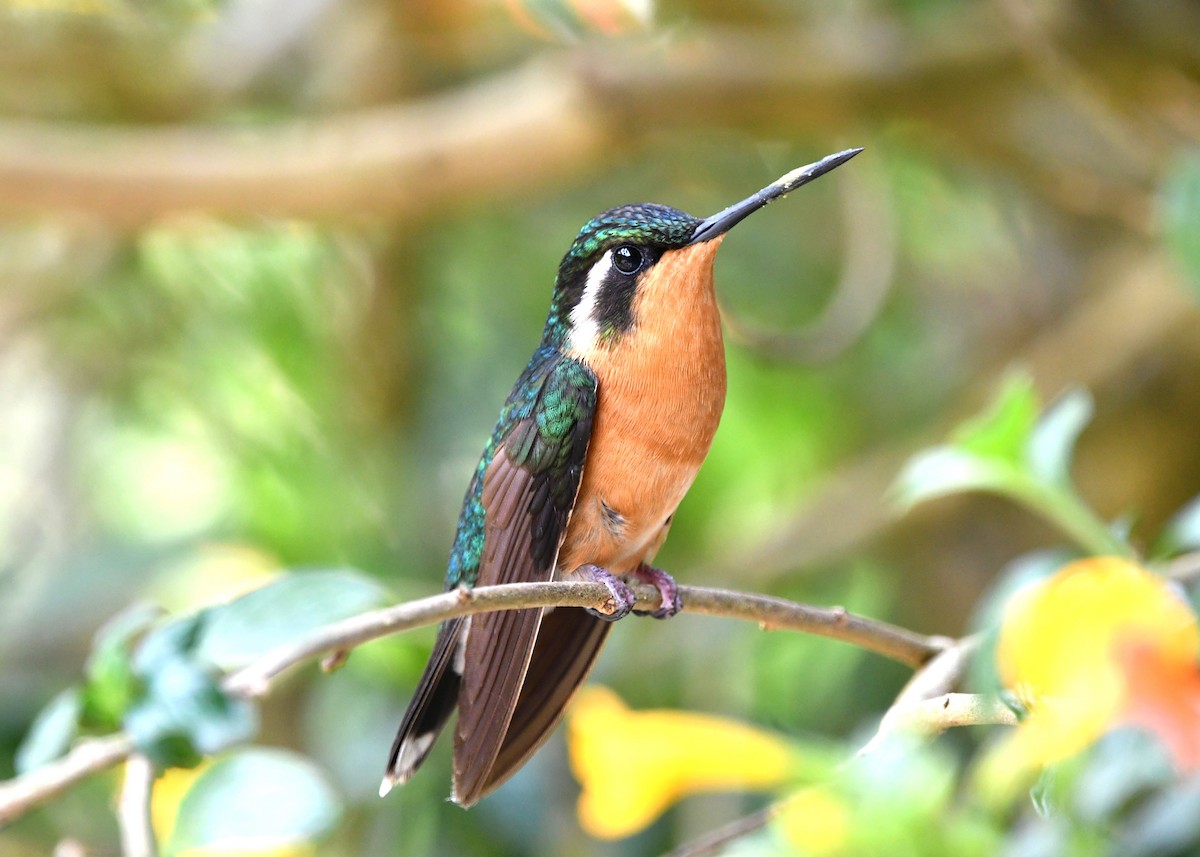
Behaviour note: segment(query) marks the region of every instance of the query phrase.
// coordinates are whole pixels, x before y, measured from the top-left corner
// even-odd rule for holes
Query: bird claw
[[[648,615],[657,619],[665,619],[673,617],[683,608],[677,585],[672,576],[664,571],[642,563],[630,575],[639,581],[653,585],[659,590],[662,605],[655,611],[633,611],[638,615]]]
[[[623,618],[630,613],[636,601],[636,597],[628,585],[606,569],[589,563],[578,570],[585,578],[605,585],[609,592],[609,600],[605,606],[612,608],[608,611],[594,608],[585,608],[588,613],[604,621],[613,622]]]

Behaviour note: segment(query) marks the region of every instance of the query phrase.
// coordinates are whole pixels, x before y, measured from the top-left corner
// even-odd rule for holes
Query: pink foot
[[[629,576],[639,581],[653,585],[660,591],[661,605],[656,611],[633,611],[639,615],[649,615],[657,619],[666,619],[674,616],[682,609],[682,605],[677,586],[672,576],[665,572],[642,563]]]
[[[593,564],[587,564],[577,569],[581,579],[602,583],[608,588],[613,608],[611,612],[604,612],[600,610],[591,608],[585,608],[589,614],[608,622],[613,622],[623,618],[630,613],[636,600],[635,595],[627,584],[607,570]]]

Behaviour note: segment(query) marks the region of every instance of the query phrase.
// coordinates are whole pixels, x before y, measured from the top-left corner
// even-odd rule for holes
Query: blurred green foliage
[[[438,591],[465,483],[500,404],[538,339],[557,262],[580,225],[604,207],[645,198],[709,214],[794,166],[850,144],[868,148],[850,167],[760,214],[726,242],[716,267],[720,297],[739,326],[804,337],[842,330],[822,312],[841,296],[862,331],[821,361],[786,360],[731,335],[727,410],[709,460],[680,511],[659,563],[684,580],[836,604],[933,633],[960,634],[990,607],[986,589],[1026,551],[1063,541],[1045,520],[961,490],[982,487],[1025,502],[1089,549],[1139,550],[1174,520],[1156,548],[1164,556],[1196,549],[1198,491],[1200,207],[1197,14],[1188,2],[1047,3],[1032,31],[1002,2],[664,3],[646,20],[638,4],[407,2],[316,3],[9,3],[0,5],[0,163],[70,150],[29,151],[24,125],[261,130],[418,102],[546,56],[593,70],[590,110],[607,123],[602,153],[555,173],[533,152],[519,181],[422,201],[416,211],[290,212],[281,186],[255,200],[261,214],[171,210],[129,222],[147,191],[4,216],[0,238],[0,775],[39,765],[82,732],[132,728],[150,749],[211,749],[255,731],[255,746],[224,751],[180,809],[170,848],[202,844],[209,817],[241,822],[207,803],[227,787],[243,802],[274,802],[263,781],[295,780],[319,854],[651,854],[693,838],[755,805],[740,795],[696,796],[646,833],[615,846],[588,842],[572,819],[575,790],[557,737],[505,788],[467,815],[448,805],[448,748],[439,747],[419,777],[381,802],[374,796],[393,731],[428,651],[432,630],[369,644],[332,676],[305,670],[252,714],[218,692],[216,666],[232,663],[200,626],[227,623],[229,648],[244,652],[339,614]],[[618,628],[595,673],[633,703],[733,714],[786,732],[854,738],[889,705],[908,673],[845,645],[684,614],[669,625],[629,622]],[[864,837],[889,830],[878,815],[900,789],[921,791],[909,832],[948,818],[944,843],[915,836],[911,853],[987,853],[1004,830],[1007,853],[1089,853],[1096,824],[1133,853],[1169,853],[1196,794],[1147,775],[1135,801],[1074,788],[1045,819],[1014,811],[985,830],[947,791],[977,737],[953,735],[880,781],[850,785]],[[112,776],[99,776],[0,833],[3,854],[43,854],[69,836],[97,854],[116,850]],[[910,501],[947,495],[898,520],[886,508],[887,489],[906,458],[974,411],[1012,362],[1029,368],[989,417],[935,452],[963,469],[901,482]],[[307,579],[288,597],[280,580],[269,605],[232,599],[280,568]],[[855,252],[892,261],[880,301],[865,296]],[[1071,775],[1124,787],[1108,754],[1139,755],[1117,741],[1079,763],[1111,773]],[[620,84],[644,60],[679,76]],[[317,592],[313,569],[358,569]],[[1131,548],[1107,524],[1128,513]],[[1039,401],[1058,400],[1053,423],[1038,422]]]
[[[1163,185],[1161,206],[1165,241],[1194,291],[1200,291],[1200,207],[1200,154],[1193,150],[1182,155],[1172,169]]]

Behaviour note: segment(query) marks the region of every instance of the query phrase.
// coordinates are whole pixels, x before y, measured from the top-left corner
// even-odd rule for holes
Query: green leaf
[[[1160,209],[1163,238],[1168,250],[1181,269],[1195,296],[1200,298],[1200,152],[1193,151],[1179,162],[1168,174],[1163,183],[1160,198]]]
[[[846,805],[854,808],[850,847],[839,848],[837,853],[917,856],[939,854],[955,789],[957,766],[952,756],[933,744],[923,744],[912,736],[897,735],[867,754],[851,759],[833,780],[848,792]]]
[[[1083,762],[1081,757],[1075,756],[1044,768],[1030,790],[1030,798],[1036,813],[1044,819],[1052,819],[1065,817],[1078,783]]]
[[[386,591],[375,581],[359,573],[342,570],[313,571],[290,573],[225,605],[211,609],[198,647],[206,659],[228,671],[248,663],[271,649],[291,642],[326,624],[381,606],[389,602]]]
[[[1200,778],[1193,776],[1172,789],[1159,793],[1136,812],[1127,827],[1119,852],[1130,857],[1159,857],[1163,855],[1194,855],[1200,852]]]
[[[133,665],[138,674],[144,676],[153,673],[164,665],[180,659],[186,659],[190,657],[196,646],[208,617],[206,611],[198,612],[169,620],[145,636],[138,648],[133,659]]]
[[[1114,820],[1139,798],[1158,788],[1169,787],[1175,778],[1171,757],[1161,743],[1146,731],[1130,728],[1115,730],[1103,736],[1087,753],[1085,766],[1075,786],[1073,801],[1076,814],[1081,818],[1097,825]]]
[[[79,721],[83,706],[80,687],[70,687],[57,694],[38,714],[16,752],[14,763],[17,773],[22,774],[60,758],[67,750],[79,731]]]
[[[1082,388],[1074,388],[1063,395],[1050,406],[1037,421],[1029,435],[1025,457],[1035,478],[1058,486],[1069,486],[1071,458],[1077,438],[1093,417],[1094,405],[1090,393]]]
[[[1047,818],[1054,815],[1058,799],[1057,789],[1054,780],[1056,771],[1052,768],[1046,768],[1041,774],[1030,790],[1031,803],[1037,814],[1043,818]]]
[[[906,464],[891,489],[893,499],[901,508],[906,510],[922,502],[949,494],[975,490],[988,490],[1002,492],[1014,477],[1014,469],[1001,462],[996,462],[956,447],[940,446],[918,453]]]
[[[186,794],[181,804],[170,844],[173,853],[200,847],[265,850],[310,841],[327,834],[337,822],[342,810],[340,799],[319,770],[311,761],[290,751],[270,748],[248,748],[227,755],[202,773]]]
[[[82,698],[82,718],[85,723],[98,729],[109,730],[116,728],[126,711],[140,692],[140,685],[131,662],[132,641],[147,630],[161,615],[159,607],[146,603],[137,603],[127,608],[108,621],[97,633],[94,645],[86,666],[86,681]]]
[[[952,442],[917,454],[904,468],[892,489],[893,496],[903,510],[937,496],[967,491],[987,491],[1020,497],[1028,491],[1027,458],[1029,443],[1035,429],[1039,405],[1032,381],[1027,375],[1012,373],[1006,377],[995,399],[984,413],[963,423],[952,435]]]
[[[969,421],[954,433],[953,443],[919,453],[905,466],[892,489],[893,498],[902,511],[924,500],[954,492],[983,491],[1005,496],[1047,519],[1092,554],[1133,557],[1133,549],[1079,498],[1069,480],[1070,457],[1075,441],[1090,418],[1092,407],[1089,395],[1081,390],[1071,391],[1038,420],[1038,403],[1031,378],[1016,374],[1007,377],[995,401],[983,415]]]
[[[256,710],[248,701],[228,696],[220,688],[216,678],[196,664],[180,659],[165,662],[147,678],[148,690],[146,697],[129,711],[124,725],[139,749],[161,766],[190,767],[203,756],[213,754],[230,745],[252,738],[258,728]]]
[[[210,755],[231,744],[250,739],[257,730],[257,711],[248,701],[226,695],[221,688],[215,670],[199,654],[198,645],[208,614],[202,612],[169,622],[146,637],[135,655],[134,666],[144,686],[144,693],[125,715],[124,726],[140,750],[161,766],[187,767],[196,764],[201,756]]]
[[[1200,550],[1200,494],[1183,506],[1169,521],[1160,536],[1156,545],[1156,554],[1169,557],[1186,552]]]
[[[985,459],[1001,461],[1020,467],[1025,463],[1027,445],[1037,420],[1040,404],[1031,378],[1023,373],[1013,372],[1006,376],[994,401],[984,414],[969,420],[959,427],[952,437],[953,446]]]

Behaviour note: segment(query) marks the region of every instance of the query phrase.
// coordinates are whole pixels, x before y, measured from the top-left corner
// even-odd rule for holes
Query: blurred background
[[[38,709],[80,675],[97,628],[128,604],[145,598],[177,613],[225,597],[285,568],[355,568],[375,577],[397,601],[438,591],[463,490],[499,407],[541,333],[557,263],[584,221],[613,204],[654,200],[707,216],[800,165],[850,145],[867,148],[854,162],[749,220],[723,244],[716,275],[728,322],[729,402],[709,460],[679,513],[659,563],[682,580],[841,605],[929,633],[962,634],[988,581],[1021,552],[1062,541],[1041,522],[995,498],[948,498],[898,519],[886,491],[905,459],[980,407],[1010,365],[1027,368],[1046,400],[1078,384],[1094,392],[1097,418],[1082,438],[1075,475],[1083,494],[1105,517],[1127,516],[1136,540],[1148,538],[1200,485],[1200,8],[1187,0],[742,0],[339,0],[0,0],[0,775],[11,776],[15,750]],[[433,639],[429,629],[363,647],[334,675],[303,669],[263,704],[261,745],[289,747],[314,760],[344,805],[335,831],[305,854],[652,854],[754,808],[740,796],[695,797],[631,841],[597,844],[580,833],[561,735],[503,790],[467,814],[450,804],[446,745],[412,783],[380,802],[375,794],[392,735]],[[908,671],[844,645],[686,614],[667,625],[629,620],[615,632],[594,674],[636,707],[677,707],[730,715],[790,734],[849,736],[889,704]],[[91,854],[117,853],[111,777],[100,776],[0,834],[4,854],[42,854],[70,835]]]

